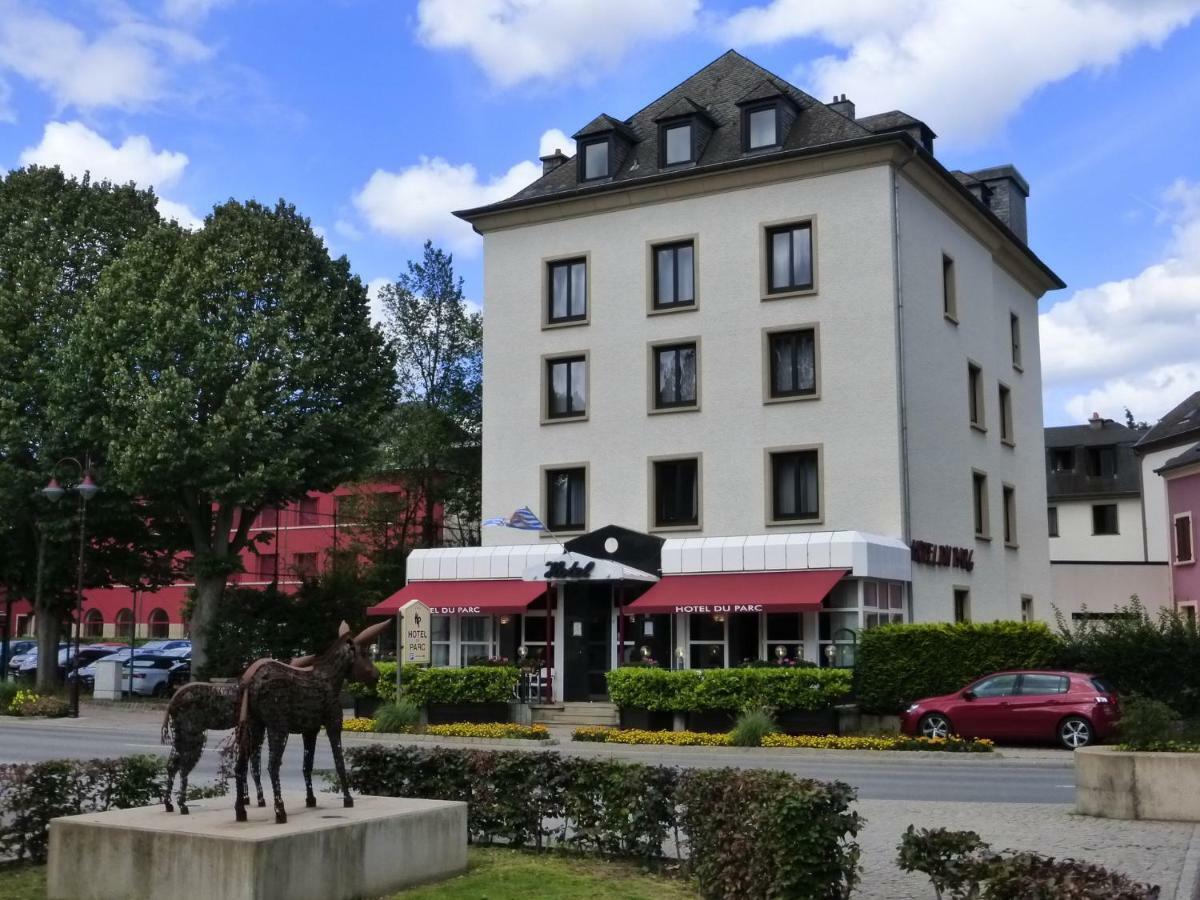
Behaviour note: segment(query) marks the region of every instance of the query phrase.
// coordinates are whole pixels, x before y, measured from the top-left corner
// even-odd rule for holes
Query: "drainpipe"
[[[900,431],[900,454],[902,501],[902,540],[911,544],[911,502],[904,348],[903,315],[904,310],[900,260],[901,253],[899,199],[899,174],[917,155],[917,150],[913,146],[907,159],[898,166],[891,166],[891,178],[892,186],[891,199],[893,226],[893,273],[895,296],[895,331],[896,341],[898,412]],[[908,586],[909,601],[908,605],[910,620],[913,614],[913,595],[911,579]]]

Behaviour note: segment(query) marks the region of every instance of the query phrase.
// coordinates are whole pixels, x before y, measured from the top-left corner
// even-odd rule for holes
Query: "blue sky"
[[[924,119],[938,133],[937,154],[952,169],[1014,162],[1030,182],[1030,244],[1070,285],[1041,301],[1047,424],[1082,420],[1094,409],[1119,419],[1124,405],[1151,420],[1200,387],[1200,82],[1200,0],[846,0],[830,5],[799,0],[243,0],[0,0],[0,169],[35,161],[156,186],[167,214],[195,224],[213,204],[229,197],[293,201],[365,280],[377,283],[398,273],[427,236],[454,251],[470,297],[481,301],[480,243],[448,210],[504,197],[535,177],[539,152],[556,145],[601,110],[624,118],[732,46],[821,99],[846,92],[863,114],[899,108]]]

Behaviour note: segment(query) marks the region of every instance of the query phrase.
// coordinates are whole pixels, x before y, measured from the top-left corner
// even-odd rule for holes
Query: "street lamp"
[[[75,665],[75,676],[71,681],[70,696],[71,716],[77,718],[79,714],[80,679],[78,669],[83,611],[83,586],[86,539],[86,504],[100,490],[90,474],[90,456],[84,464],[72,457],[65,457],[53,465],[52,473],[65,463],[72,463],[79,469],[80,479],[73,487],[64,488],[53,475],[42,492],[43,496],[52,503],[57,503],[71,489],[79,496],[79,520],[80,536],[77,570],[77,584],[74,647],[71,660]]]

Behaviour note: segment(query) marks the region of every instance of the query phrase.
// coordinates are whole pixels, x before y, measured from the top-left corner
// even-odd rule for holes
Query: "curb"
[[[342,731],[343,741],[363,739],[375,743],[423,744],[481,746],[498,749],[542,749],[560,743],[554,737],[544,740],[445,736],[418,734],[402,734],[367,732],[356,732]]]
[[[1176,900],[1200,900],[1200,826],[1195,826],[1193,830],[1185,856],[1175,894]]]

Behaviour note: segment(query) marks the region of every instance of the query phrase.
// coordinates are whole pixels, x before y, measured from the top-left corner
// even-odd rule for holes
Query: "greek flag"
[[[485,527],[507,527],[521,530],[538,531],[547,531],[544,525],[528,507],[522,507],[514,512],[509,518],[499,517],[486,519],[481,523]]]

